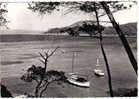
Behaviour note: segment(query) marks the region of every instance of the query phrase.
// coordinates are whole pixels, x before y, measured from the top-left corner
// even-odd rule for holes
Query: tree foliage
[[[7,28],[7,24],[8,22],[6,18],[6,14],[8,11],[6,8],[7,4],[5,3],[0,3],[0,27],[3,28],[1,27]]]
[[[96,26],[98,25],[92,24],[88,24],[84,23],[82,28],[81,26],[79,29],[79,31],[82,31],[88,33],[90,36],[91,38],[93,34],[95,35],[96,34],[98,30],[103,31],[104,29],[104,27],[100,25],[100,27]]]
[[[38,12],[42,15],[43,14],[50,13],[57,8],[60,4],[60,2],[37,2],[33,3],[29,3],[28,5],[29,5],[28,9],[32,10],[34,12]]]
[[[49,14],[55,11],[59,11],[63,8],[60,7],[62,7],[67,10],[63,13],[67,14],[71,12],[78,12],[76,11],[92,14],[96,13],[95,12],[96,9],[98,13],[98,17],[100,17],[106,15],[105,11],[101,9],[103,9],[103,8],[101,4],[100,3],[100,2],[85,1],[81,1],[79,2],[39,2],[29,3],[29,7],[28,8],[34,12],[37,12],[42,15],[49,13]],[[87,32],[92,38],[92,35],[93,33],[98,34],[94,32],[98,30],[97,24],[96,26],[94,25],[89,25],[85,23],[83,27],[80,27],[80,30],[75,29],[77,28],[76,27],[72,28],[68,28],[66,31],[69,35],[74,36],[79,36],[79,31],[82,30],[80,31]],[[124,5],[124,3],[123,2],[113,1],[109,1],[111,2],[106,2],[109,7],[109,9],[110,7],[113,13],[118,11],[121,10],[129,8],[131,8],[133,4],[137,3],[135,2],[131,2],[133,3],[128,4],[128,6]],[[104,30],[101,26],[100,29],[100,30]],[[94,5],[95,3],[95,7]],[[75,31],[76,30],[78,31]]]
[[[66,12],[65,12],[66,14],[71,12],[74,11],[81,11],[87,13],[91,13],[95,11],[94,4],[95,2],[96,10],[100,10],[103,9],[102,4],[101,6],[100,2],[85,1],[81,1],[79,2],[37,2],[29,3],[29,7],[28,8],[34,12],[38,12],[42,15],[47,13],[51,13],[56,10],[56,11],[60,11],[61,10],[60,7],[61,6],[65,7],[63,8],[68,8]],[[112,10],[114,12],[125,9],[130,8],[131,8],[133,4],[137,4],[136,3],[134,0],[132,3],[128,4],[128,6],[124,5],[124,3],[123,2],[115,1],[109,1],[111,2],[106,2],[108,5]]]
[[[49,54],[49,51],[48,51],[44,53],[46,55],[44,55],[40,53],[40,55],[42,58],[42,60],[39,60],[44,63],[44,66],[39,66],[33,65],[27,69],[27,71],[21,78],[23,81],[28,82],[36,81],[37,85],[36,84],[34,95],[32,95],[30,96],[37,97],[42,97],[43,93],[47,90],[48,86],[49,85],[54,82],[60,82],[57,84],[60,84],[62,82],[66,82],[66,78],[64,72],[60,71],[52,70],[47,71],[47,64],[48,60],[55,52],[58,47]]]

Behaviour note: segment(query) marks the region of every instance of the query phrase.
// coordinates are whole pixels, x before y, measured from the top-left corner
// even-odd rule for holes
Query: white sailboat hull
[[[85,82],[79,82],[74,79],[68,79],[68,81],[72,84],[82,87],[90,87],[90,82],[89,81]]]
[[[104,72],[102,70],[98,69],[94,69],[94,73],[99,76],[104,76]]]
[[[67,79],[69,83],[70,83],[77,86],[84,87],[90,87],[90,82],[88,80],[84,81],[78,81],[78,79],[84,79],[86,78],[78,77],[78,75],[74,73],[70,73],[68,79]]]

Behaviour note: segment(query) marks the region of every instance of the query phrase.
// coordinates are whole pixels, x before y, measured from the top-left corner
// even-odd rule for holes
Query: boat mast
[[[72,74],[73,72],[74,64],[75,56],[75,52],[73,50],[72,62]]]
[[[100,58],[97,58],[97,62],[96,66],[100,66],[99,59]]]
[[[79,52],[83,52],[81,51],[76,50],[71,52],[73,53],[72,60],[72,74],[74,71],[74,67],[75,59]]]

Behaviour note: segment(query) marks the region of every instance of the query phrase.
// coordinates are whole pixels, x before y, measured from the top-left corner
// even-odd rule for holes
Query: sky
[[[62,27],[70,25],[78,21],[85,20],[93,20],[93,19],[92,15],[88,14],[80,13],[71,13],[67,15],[63,15],[64,13],[64,11],[59,12],[61,13],[56,12],[49,15],[48,14],[44,16],[43,17],[38,14],[33,12],[26,8],[28,7],[27,3],[8,3],[7,10],[8,8],[8,13],[7,15],[8,19],[10,22],[8,25],[8,27],[12,30],[17,30],[15,29],[22,30],[30,30],[41,31],[45,31],[51,28],[60,27]],[[128,10],[120,11],[119,12],[114,14],[114,16],[116,20],[119,24],[123,24],[131,22],[136,22],[137,20],[137,7],[135,6],[133,6],[132,9]],[[100,20],[107,21],[109,21],[110,20],[106,17],[108,16],[103,16],[105,17],[100,18]],[[105,23],[104,25],[106,25]]]

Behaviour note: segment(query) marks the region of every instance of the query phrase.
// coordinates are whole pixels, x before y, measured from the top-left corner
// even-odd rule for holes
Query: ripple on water
[[[1,61],[1,65],[7,65],[20,64],[24,62],[22,61]]]

